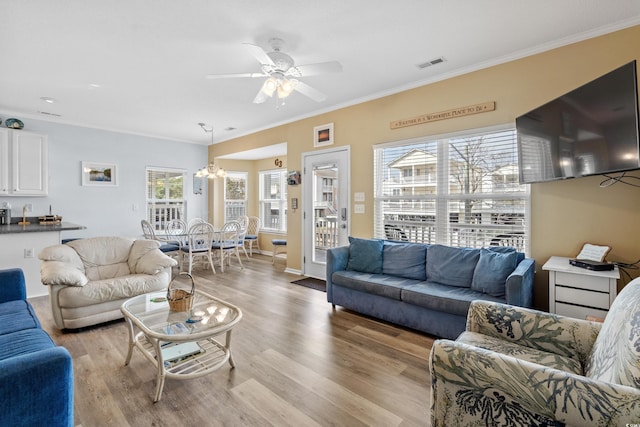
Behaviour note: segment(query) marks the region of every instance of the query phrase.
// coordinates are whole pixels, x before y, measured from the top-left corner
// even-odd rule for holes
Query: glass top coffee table
[[[228,360],[232,368],[236,367],[230,350],[231,330],[242,319],[242,312],[238,307],[200,291],[196,290],[192,307],[189,311],[171,311],[166,296],[166,292],[157,292],[137,296],[125,302],[121,308],[129,328],[129,347],[125,365],[129,365],[134,347],[138,348],[142,353],[157,369],[157,383],[154,403],[160,400],[165,378],[188,379],[202,376],[221,368]],[[224,344],[213,338],[226,333]],[[140,329],[136,334],[135,328]]]

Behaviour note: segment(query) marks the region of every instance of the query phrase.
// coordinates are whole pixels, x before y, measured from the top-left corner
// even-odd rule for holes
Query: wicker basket
[[[188,273],[182,272],[179,276],[185,275],[189,277],[191,281],[191,287],[190,291],[188,290],[178,288],[175,279],[169,284],[167,291],[167,298],[169,305],[171,311],[182,312],[191,310],[195,296],[195,284],[192,276]]]

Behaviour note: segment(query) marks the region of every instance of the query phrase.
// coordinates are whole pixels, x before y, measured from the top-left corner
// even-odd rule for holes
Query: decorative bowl
[[[21,120],[14,118],[10,118],[5,121],[5,125],[7,128],[16,129],[21,129],[25,126]]]

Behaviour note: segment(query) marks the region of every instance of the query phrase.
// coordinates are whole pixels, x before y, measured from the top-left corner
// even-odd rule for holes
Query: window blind
[[[287,199],[287,184],[286,180],[287,174],[286,170],[273,170],[269,171],[264,171],[260,172],[260,197],[259,201],[260,207],[260,218],[262,222],[262,228],[265,230],[278,231],[282,232],[286,231]]]
[[[237,220],[246,215],[247,207],[247,182],[248,174],[245,172],[228,172],[225,178],[224,188],[225,188],[224,196],[225,204],[225,222],[235,220]]]
[[[182,219],[186,218],[186,202],[184,195],[185,172],[181,170],[175,170],[162,168],[146,167],[147,211],[147,219],[157,231],[162,231],[168,221],[175,219]]]

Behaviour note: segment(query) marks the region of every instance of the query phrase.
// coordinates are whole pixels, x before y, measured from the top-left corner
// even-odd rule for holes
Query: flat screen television
[[[593,175],[621,172],[640,168],[639,131],[636,60],[625,65],[543,105],[517,118],[516,125],[518,140],[519,174],[520,183],[531,183]]]

